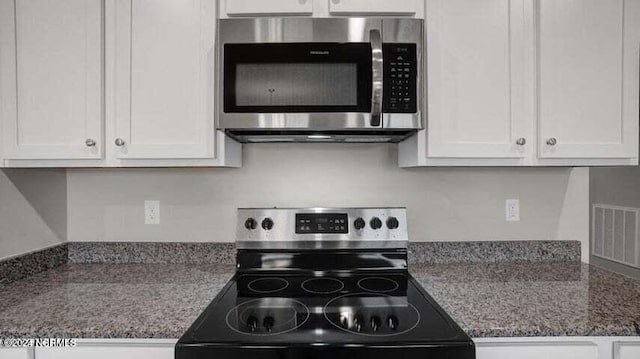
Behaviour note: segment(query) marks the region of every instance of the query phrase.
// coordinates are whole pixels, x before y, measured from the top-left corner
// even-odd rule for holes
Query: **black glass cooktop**
[[[406,271],[382,274],[374,272],[354,274],[312,275],[273,273],[255,275],[238,273],[179,341],[176,350],[176,359],[216,356],[224,358],[226,354],[241,354],[236,350],[243,348],[242,357],[268,357],[265,348],[280,349],[287,348],[286,352],[271,353],[278,357],[325,357],[331,348],[405,348],[423,348],[430,358],[474,358],[473,345],[466,335]],[[348,355],[344,350],[333,353],[341,357],[355,357],[367,354],[361,350]],[[368,352],[368,357],[375,357],[383,352]],[[307,348],[305,352],[295,352]]]

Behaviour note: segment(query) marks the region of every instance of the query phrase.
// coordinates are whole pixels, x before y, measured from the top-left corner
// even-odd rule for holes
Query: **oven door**
[[[266,19],[242,19],[220,20],[219,34],[222,45],[219,55],[222,65],[219,74],[220,97],[218,103],[219,127],[225,129],[288,130],[292,129],[329,130],[381,128],[382,94],[382,54],[381,21],[364,19],[316,19],[270,18]]]

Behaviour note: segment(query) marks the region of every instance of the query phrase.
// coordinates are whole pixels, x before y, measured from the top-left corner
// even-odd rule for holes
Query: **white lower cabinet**
[[[165,340],[115,340],[78,340],[77,347],[55,348],[35,348],[35,359],[84,359],[88,358],[95,359],[173,359],[176,340],[171,339]]]
[[[476,349],[476,359],[511,359],[515,358],[522,359],[537,359],[541,358],[550,359],[599,359],[598,349],[597,345],[590,343],[559,343],[555,344],[551,343],[499,343],[490,345],[478,345]]]
[[[4,348],[0,347],[0,359],[33,359],[34,357],[33,352],[33,348]]]
[[[636,359],[640,358],[640,342],[615,342],[614,345],[614,359]]]
[[[513,338],[474,338],[477,359],[536,359],[542,358],[549,359],[640,359],[640,337],[515,337]]]

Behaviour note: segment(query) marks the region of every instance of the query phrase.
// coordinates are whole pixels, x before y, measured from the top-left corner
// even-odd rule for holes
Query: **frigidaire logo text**
[[[329,53],[329,51],[310,51],[310,54],[315,55],[328,55]]]

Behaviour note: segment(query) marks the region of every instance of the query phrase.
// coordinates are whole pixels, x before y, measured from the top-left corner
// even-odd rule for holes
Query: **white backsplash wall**
[[[65,241],[67,234],[67,210],[66,175],[64,170],[20,169],[5,169],[0,171],[0,260],[59,244]]]
[[[410,238],[414,241],[510,240],[578,240],[588,244],[588,168],[432,168],[400,169],[397,165],[397,146],[392,144],[254,144],[244,146],[244,163],[241,169],[199,168],[177,169],[68,169],[68,241],[234,241],[237,207],[378,206],[404,206],[408,208]],[[144,225],[144,200],[160,200],[160,225]],[[505,199],[520,199],[520,222],[505,222]]]

